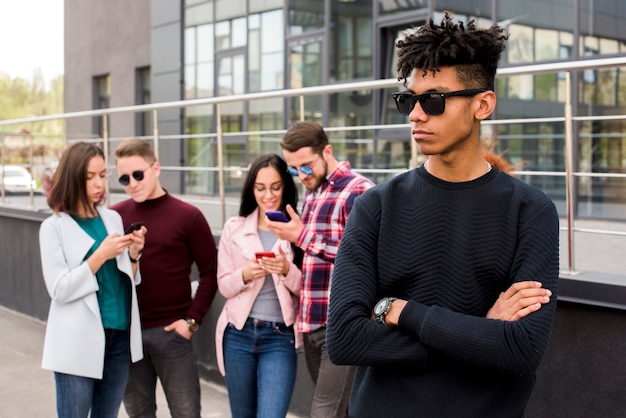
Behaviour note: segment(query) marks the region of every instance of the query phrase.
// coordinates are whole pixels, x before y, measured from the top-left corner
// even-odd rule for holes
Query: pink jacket
[[[263,286],[264,280],[255,280],[247,284],[243,283],[242,272],[243,266],[259,252],[264,250],[257,231],[258,209],[246,217],[232,217],[225,224],[219,241],[217,278],[219,291],[227,299],[216,325],[216,353],[218,366],[221,373],[225,375],[223,355],[223,337],[227,324],[232,323],[239,331],[243,328],[258,294]],[[287,276],[272,274],[284,321],[287,326],[294,325],[297,319],[298,313],[302,273],[292,262]],[[293,260],[291,245],[288,241],[278,239],[271,251],[279,254],[278,247],[282,249],[288,259]],[[301,347],[302,337],[294,326],[296,348]]]

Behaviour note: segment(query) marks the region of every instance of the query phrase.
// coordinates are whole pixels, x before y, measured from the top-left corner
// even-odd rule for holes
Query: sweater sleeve
[[[327,348],[331,361],[336,364],[348,364],[381,367],[421,368],[427,364],[428,349],[414,334],[380,324],[372,320],[372,310],[379,297],[377,274],[378,270],[377,253],[379,213],[367,209],[380,207],[371,194],[365,194],[356,200],[346,227],[332,277],[327,334]]]
[[[212,302],[217,291],[217,249],[212,232],[204,215],[199,210],[195,210],[189,233],[189,245],[199,273],[199,283],[197,291],[192,304],[188,312],[188,316],[195,319],[199,323],[201,323]]]

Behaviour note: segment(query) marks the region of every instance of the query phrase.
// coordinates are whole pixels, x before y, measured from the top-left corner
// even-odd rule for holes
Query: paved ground
[[[52,372],[41,369],[40,364],[45,326],[43,322],[0,306],[0,328],[3,334],[0,349],[0,418],[52,418],[56,416],[54,379]],[[202,381],[202,418],[223,418],[230,417],[227,392],[223,386],[212,382]],[[165,418],[170,416],[163,393],[159,393],[157,418]],[[119,417],[126,418],[127,416],[122,405]]]

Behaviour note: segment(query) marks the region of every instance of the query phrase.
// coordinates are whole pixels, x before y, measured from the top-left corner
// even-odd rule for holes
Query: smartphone
[[[268,218],[273,221],[285,222],[289,222],[289,220],[285,214],[281,211],[266,211],[265,213]]]
[[[125,234],[128,234],[136,230],[139,230],[144,224],[144,222],[143,222],[139,221],[141,222],[137,222],[130,224],[126,230],[125,229]]]
[[[270,251],[266,251],[264,252],[256,252],[255,255],[256,259],[258,260],[263,257],[268,257],[275,258],[276,254]]]

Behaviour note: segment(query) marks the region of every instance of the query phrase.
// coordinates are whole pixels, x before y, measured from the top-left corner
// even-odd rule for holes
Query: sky
[[[34,72],[38,68],[42,69],[46,82],[64,73],[64,0],[0,0],[0,73],[5,73],[14,78],[18,77],[31,80]]]

